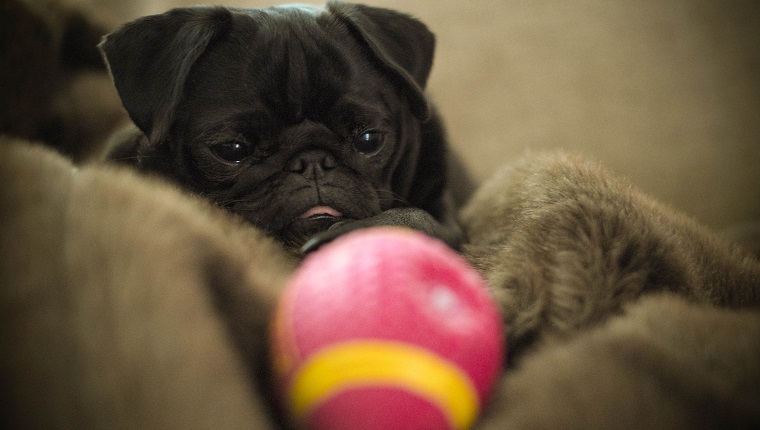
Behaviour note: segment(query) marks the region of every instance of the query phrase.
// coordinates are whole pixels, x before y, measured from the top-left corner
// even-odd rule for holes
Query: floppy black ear
[[[211,42],[231,25],[232,15],[227,9],[198,7],[177,9],[158,15],[141,18],[106,36],[98,46],[108,66],[117,90],[124,106],[134,122],[151,142],[156,142],[164,136],[171,124],[175,108],[181,98],[187,76],[193,65]]]
[[[368,6],[330,1],[327,9],[348,25],[356,37],[367,45],[385,69],[398,79],[406,88],[415,116],[421,119],[427,119],[431,113],[423,90],[426,84],[432,65],[435,46],[435,37],[424,24],[408,15],[396,11]]]

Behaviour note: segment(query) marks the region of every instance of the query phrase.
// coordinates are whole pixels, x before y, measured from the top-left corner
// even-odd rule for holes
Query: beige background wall
[[[428,24],[438,37],[438,54],[428,89],[447,121],[451,139],[479,179],[485,178],[501,164],[531,149],[562,148],[597,158],[645,190],[715,228],[760,219],[760,3],[755,0],[481,0],[464,1],[444,0],[409,1],[393,0],[367,0],[368,4],[394,8],[413,14]],[[97,13],[118,22],[194,2],[183,1],[77,0],[96,9]],[[273,3],[255,0],[229,0],[222,4],[257,7]]]

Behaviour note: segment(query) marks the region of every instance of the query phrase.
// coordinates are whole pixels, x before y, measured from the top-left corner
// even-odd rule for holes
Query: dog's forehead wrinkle
[[[202,99],[216,97],[224,92],[233,98],[232,103],[243,104],[266,98],[268,105],[281,108],[283,112],[278,112],[279,117],[288,117],[287,121],[294,121],[308,116],[313,118],[331,109],[333,103],[339,99],[347,83],[355,82],[359,75],[363,81],[372,70],[370,65],[357,66],[358,52],[351,39],[321,7],[286,6],[241,12],[227,41],[212,48],[213,55],[206,56],[202,70],[196,76],[219,72],[218,64],[228,58],[244,59],[237,64],[228,65],[225,75],[216,78],[210,83],[217,88],[200,89]],[[236,92],[224,91],[229,86],[237,86],[241,90]]]
[[[288,34],[284,35],[285,41],[279,43],[285,45],[286,59],[284,64],[287,68],[285,75],[287,76],[287,99],[295,117],[300,119],[311,112],[304,112],[308,108],[313,111],[326,110],[330,107],[331,101],[337,99],[343,86],[354,79],[355,73],[351,52],[347,51],[345,41],[337,40],[332,33],[321,25],[312,17],[299,17],[299,19],[289,21],[285,27],[289,29]],[[273,45],[270,49],[277,49]]]
[[[304,95],[308,93],[306,86],[309,80],[306,56],[303,47],[299,38],[293,37],[286,39],[286,48],[288,60],[287,67],[287,100],[295,118],[302,118],[305,104]]]

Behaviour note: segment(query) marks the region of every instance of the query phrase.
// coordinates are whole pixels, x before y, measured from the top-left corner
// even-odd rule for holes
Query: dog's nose
[[[302,174],[303,176],[311,179],[315,179],[321,177],[325,171],[331,170],[337,166],[335,158],[329,153],[319,150],[310,150],[299,153],[291,159],[287,166],[289,171]]]

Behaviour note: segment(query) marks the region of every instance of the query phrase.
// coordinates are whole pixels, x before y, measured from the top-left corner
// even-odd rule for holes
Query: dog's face
[[[139,150],[142,167],[158,171],[227,208],[283,240],[295,246],[339,221],[368,219],[400,204],[420,207],[434,214],[441,196],[420,195],[429,179],[435,188],[444,174],[441,135],[425,141],[429,110],[423,91],[432,62],[434,38],[422,23],[398,12],[333,2],[324,8],[282,7],[249,10],[217,8],[181,9],[136,21],[109,36],[101,46],[126,109],[148,140]]]
[[[361,219],[376,215],[393,205],[392,181],[394,168],[408,148],[418,145],[406,136],[419,134],[407,102],[401,98],[392,82],[372,65],[355,41],[282,15],[272,17],[276,32],[258,30],[255,18],[247,25],[242,25],[238,41],[210,46],[189,75],[184,100],[178,105],[172,137],[185,151],[186,182],[214,200],[281,237],[291,240],[306,238],[340,219]],[[288,11],[299,18],[302,11]]]

